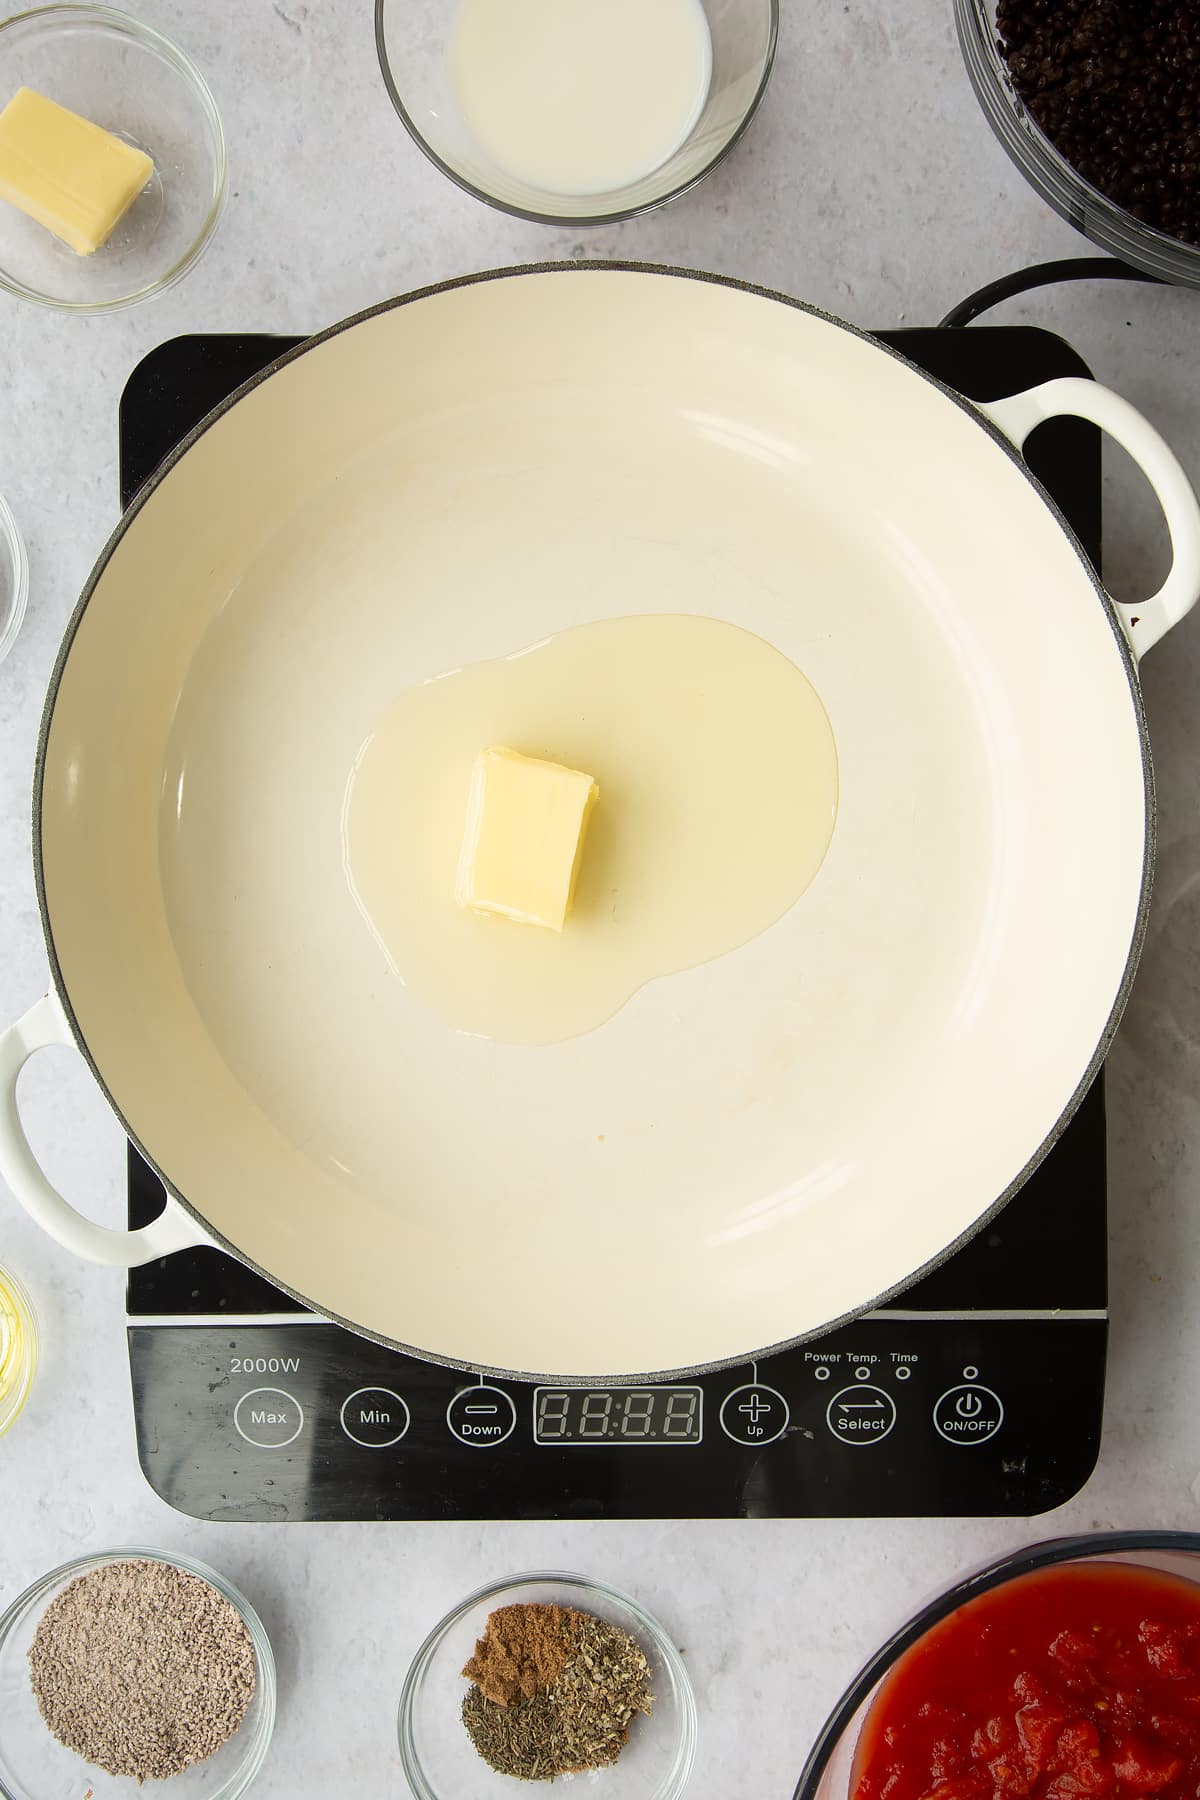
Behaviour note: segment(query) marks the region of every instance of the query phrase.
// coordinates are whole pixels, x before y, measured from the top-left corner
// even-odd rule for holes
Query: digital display
[[[671,1446],[700,1444],[703,1425],[703,1391],[695,1386],[662,1387],[622,1389],[559,1389],[544,1387],[534,1390],[534,1443],[541,1445],[582,1446],[604,1444]]]

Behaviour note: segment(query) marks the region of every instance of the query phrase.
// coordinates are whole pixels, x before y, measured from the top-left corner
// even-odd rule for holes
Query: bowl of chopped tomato
[[[1006,1557],[960,1581],[920,1611],[871,1658],[847,1690],[818,1737],[795,1792],[795,1800],[1195,1800],[1200,1791],[1200,1534],[1177,1532],[1111,1532],[1039,1544]]]

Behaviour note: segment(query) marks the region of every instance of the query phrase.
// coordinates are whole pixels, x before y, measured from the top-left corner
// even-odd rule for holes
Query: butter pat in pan
[[[489,747],[480,753],[473,766],[456,886],[456,901],[463,907],[561,931],[574,894],[588,819],[600,791],[591,776],[549,761],[528,757],[504,747]]]
[[[98,126],[28,88],[20,88],[0,114],[0,196],[57,235],[81,256],[95,252],[107,239],[154,174],[152,158]]]

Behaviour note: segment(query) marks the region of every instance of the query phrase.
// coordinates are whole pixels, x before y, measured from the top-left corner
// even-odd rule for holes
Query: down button
[[[471,1447],[486,1448],[500,1444],[510,1437],[516,1425],[516,1408],[510,1396],[498,1387],[482,1384],[461,1391],[454,1396],[447,1409],[446,1419],[449,1430],[461,1442]]]

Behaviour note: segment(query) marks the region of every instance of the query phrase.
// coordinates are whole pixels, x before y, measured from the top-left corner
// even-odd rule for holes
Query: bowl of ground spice
[[[162,1782],[173,1800],[233,1800],[247,1791],[266,1757],[275,1719],[275,1674],[269,1641],[253,1608],[225,1579],[199,1562],[151,1550],[124,1549],[83,1557],[54,1570],[25,1591],[0,1618],[0,1795],[12,1800],[112,1800],[141,1791],[146,1781]]]
[[[988,121],[1010,156],[1045,200],[1096,244],[1126,261],[1170,282],[1200,287],[1200,33],[1196,0],[954,0],[959,39],[970,80]]]
[[[415,1800],[484,1800],[513,1795],[516,1784],[583,1778],[602,1800],[677,1800],[685,1791],[694,1763],[697,1734],[695,1698],[680,1654],[657,1621],[632,1598],[578,1575],[549,1572],[522,1575],[484,1588],[457,1605],[426,1639],[409,1670],[398,1713],[401,1761]]]

